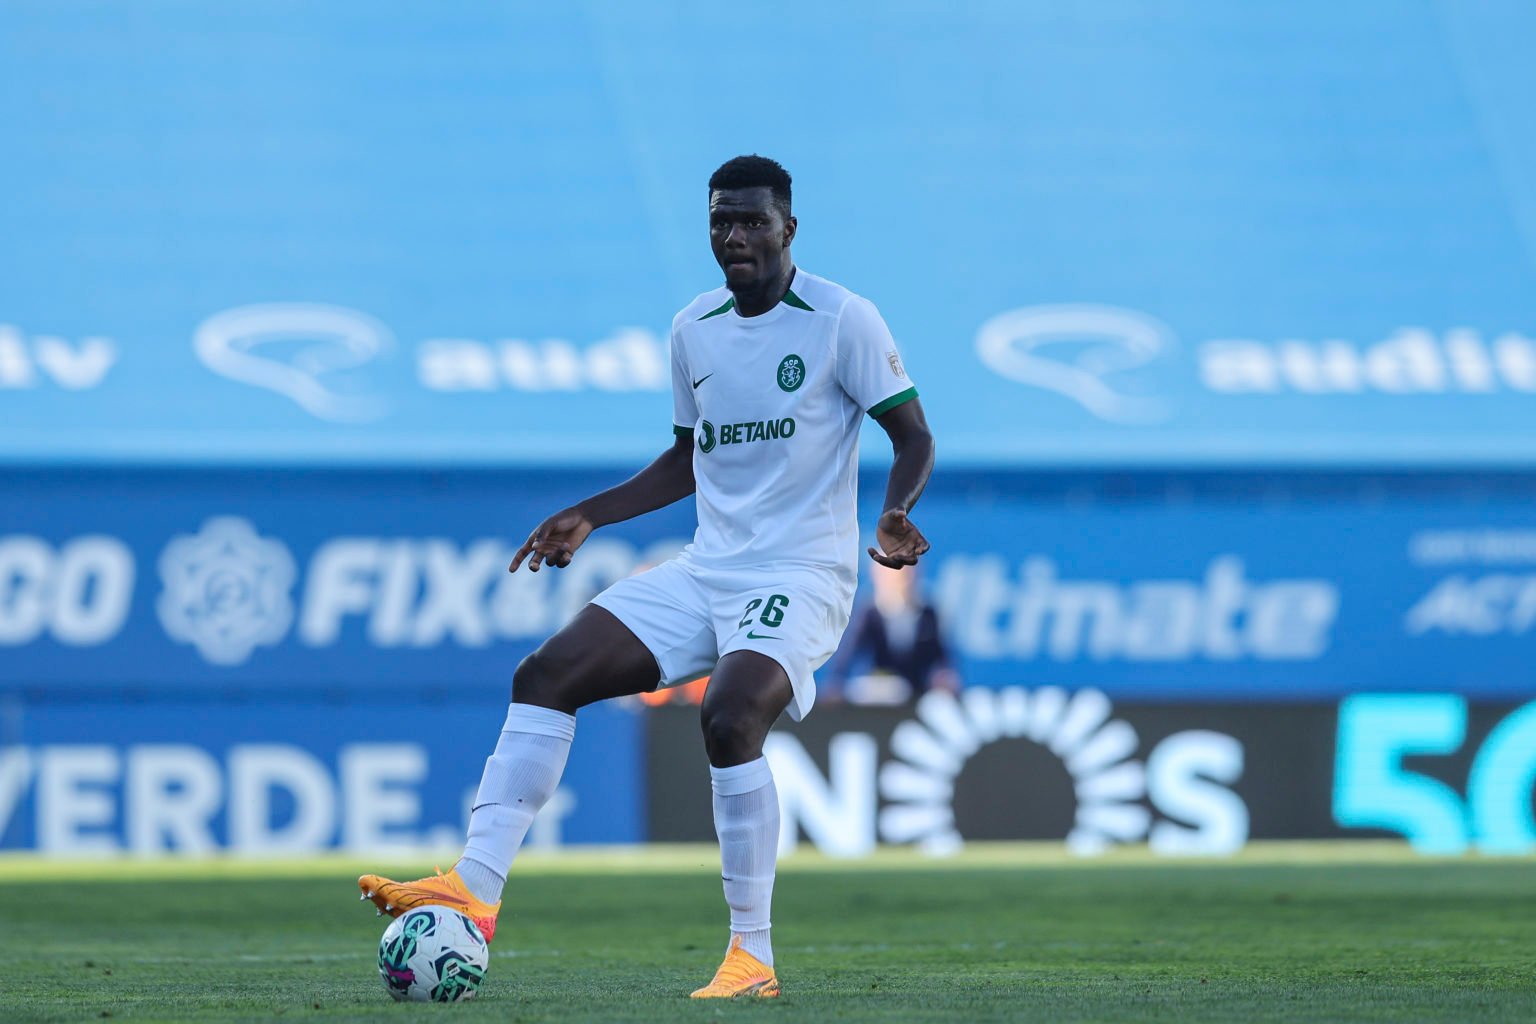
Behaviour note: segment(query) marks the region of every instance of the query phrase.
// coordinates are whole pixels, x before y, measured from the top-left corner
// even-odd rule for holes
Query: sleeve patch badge
[[[887,359],[893,374],[900,378],[905,378],[906,376],[899,354],[894,350],[887,352]]]

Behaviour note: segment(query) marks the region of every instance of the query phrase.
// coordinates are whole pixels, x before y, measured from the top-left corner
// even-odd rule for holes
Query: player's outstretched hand
[[[551,516],[541,523],[517,551],[507,570],[514,573],[527,558],[529,571],[538,572],[541,563],[557,568],[563,568],[569,565],[574,554],[595,527],[579,507],[570,507]]]
[[[883,513],[877,523],[877,536],[878,548],[872,547],[867,549],[870,556],[877,562],[885,566],[896,569],[915,564],[919,558],[929,550],[930,544],[903,510],[891,509]]]

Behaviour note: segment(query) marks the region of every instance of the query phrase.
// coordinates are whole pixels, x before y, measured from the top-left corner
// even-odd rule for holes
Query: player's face
[[[778,279],[786,260],[786,252],[794,236],[796,225],[795,218],[782,215],[768,187],[749,188],[713,191],[710,196],[710,235],[713,254],[725,274],[727,286],[734,291],[750,290]]]

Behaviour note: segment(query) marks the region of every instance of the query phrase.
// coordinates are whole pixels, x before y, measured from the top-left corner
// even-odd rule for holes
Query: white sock
[[[455,869],[468,890],[479,899],[492,904],[498,901],[506,880],[506,875],[467,856],[462,856],[455,865]]]
[[[488,758],[472,810],[464,853],[456,868],[475,898],[493,904],[499,901],[509,868],[536,815],[555,791],[564,769],[574,733],[575,716],[532,705],[512,703],[492,757]]]
[[[770,967],[774,964],[770,935],[770,910],[774,882],[780,818],[778,800],[768,760],[761,757],[753,762],[726,768],[711,767],[714,818],[721,849],[723,888],[730,911],[732,936],[740,938],[743,949]]]

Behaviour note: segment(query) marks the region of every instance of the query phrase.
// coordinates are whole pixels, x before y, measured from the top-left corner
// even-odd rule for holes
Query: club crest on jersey
[[[700,426],[699,447],[701,452],[708,453],[716,447],[717,439],[714,425],[707,420],[700,420]]]
[[[792,392],[798,389],[804,381],[806,372],[804,362],[801,357],[795,354],[790,354],[783,359],[779,365],[777,373],[777,381],[780,388],[786,392]]]
[[[893,374],[899,378],[905,378],[906,376],[899,354],[894,350],[887,352],[887,359]]]

